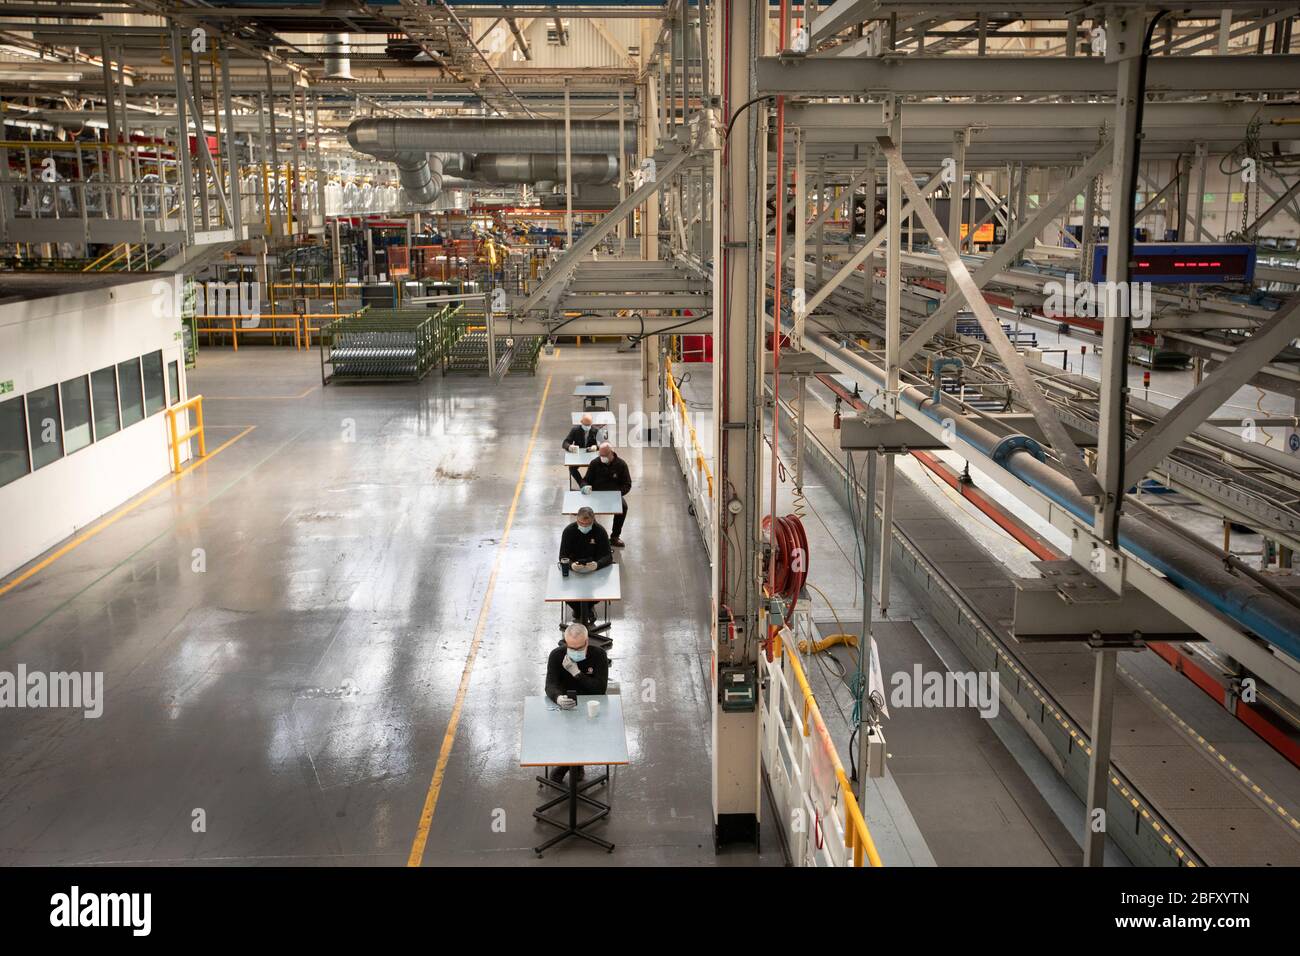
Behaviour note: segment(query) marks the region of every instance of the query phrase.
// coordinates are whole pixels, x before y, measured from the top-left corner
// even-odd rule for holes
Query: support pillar
[[[762,444],[762,349],[765,309],[754,307],[766,299],[756,279],[763,238],[754,209],[763,207],[761,145],[758,134],[760,106],[739,113],[725,150],[714,153],[716,227],[712,242],[718,279],[714,284],[714,366],[716,477],[714,513],[719,516],[713,546],[713,646],[711,679],[712,799],[716,843],[757,842],[761,803],[757,664],[763,632],[759,603],[759,502]],[[739,106],[754,97],[753,58],[763,39],[762,9],[746,0],[720,0],[715,49],[729,51],[721,90],[724,116],[735,116]],[[751,680],[755,688],[754,707],[723,707],[723,680]]]

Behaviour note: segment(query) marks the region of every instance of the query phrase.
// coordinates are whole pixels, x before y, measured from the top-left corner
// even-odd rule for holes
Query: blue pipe
[[[1300,611],[1225,571],[1207,555],[1190,550],[1178,555],[1179,543],[1132,519],[1122,518],[1119,543],[1128,552],[1166,576],[1174,584],[1294,658],[1300,659]],[[1091,504],[1080,498],[1066,478],[1025,450],[1017,449],[1007,455],[1003,468],[1090,526],[1094,517]],[[946,417],[955,421],[962,439],[990,458],[1001,438],[935,404],[920,390],[908,386],[901,389],[900,400],[941,425]],[[805,333],[805,339],[817,341],[822,349],[847,360],[879,385],[884,383],[884,373],[852,353],[841,350],[831,339],[818,333]]]

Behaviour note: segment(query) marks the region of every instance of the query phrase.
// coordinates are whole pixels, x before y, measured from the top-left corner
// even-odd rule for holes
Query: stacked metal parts
[[[413,381],[421,379],[446,359],[460,306],[449,306],[437,311],[418,309],[365,309],[330,323],[322,329],[320,344],[323,383],[340,380],[393,381]]]
[[[449,352],[446,369],[450,371],[485,373],[489,372],[488,357],[488,337],[485,329],[478,327],[466,327],[462,333],[456,336]],[[535,373],[543,339],[536,335],[508,340],[500,338],[496,339],[493,368],[508,360],[507,371],[512,372],[526,372],[531,375]]]

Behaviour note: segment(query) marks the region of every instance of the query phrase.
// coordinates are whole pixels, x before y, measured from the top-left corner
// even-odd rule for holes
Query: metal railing
[[[787,838],[791,858],[795,866],[883,866],[849,780],[807,680],[798,651],[798,638],[787,628],[782,628],[771,661],[760,654],[760,665],[767,679],[760,709],[761,751],[777,813]],[[805,612],[796,612],[793,619],[797,632],[813,646],[812,620]]]
[[[688,487],[688,494],[707,547],[712,554],[713,538],[714,477],[688,412],[688,404],[682,396],[672,370],[671,359],[665,359],[664,383],[672,409],[664,425],[672,429],[673,444]]]
[[[169,449],[172,460],[172,472],[177,475],[181,470],[181,442],[187,443],[192,439],[197,438],[199,446],[199,459],[207,456],[202,403],[204,397],[200,394],[192,397],[184,402],[165,408],[168,425]],[[188,412],[192,407],[195,411],[195,426],[178,435],[177,424],[177,416],[184,413],[186,417],[186,425],[189,424]]]

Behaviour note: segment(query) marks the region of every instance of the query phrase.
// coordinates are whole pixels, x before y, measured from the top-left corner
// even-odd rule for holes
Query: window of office
[[[162,352],[158,351],[143,356],[144,402],[146,416],[152,415],[163,409],[166,401],[164,379],[164,366]]]
[[[102,440],[120,430],[116,373],[115,367],[109,366],[91,373],[91,385],[94,420],[94,436],[96,441]]]
[[[27,474],[30,470],[26,430],[24,419],[24,403],[22,395],[0,403],[0,486],[5,485]]]
[[[52,385],[29,392],[26,397],[29,433],[33,471],[60,459],[63,454],[63,441],[59,407],[58,385]]]
[[[172,360],[168,365],[169,405],[177,404],[180,400],[180,387],[179,360]]]
[[[117,369],[122,423],[123,429],[142,420],[144,416],[143,393],[141,381],[141,360],[137,358],[118,363]]]
[[[92,443],[91,420],[90,391],[88,376],[81,376],[64,382],[60,386],[60,395],[62,402],[65,450],[68,455]]]

